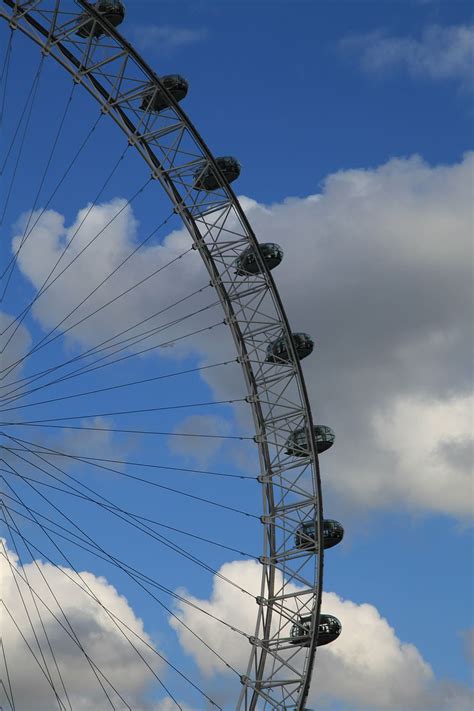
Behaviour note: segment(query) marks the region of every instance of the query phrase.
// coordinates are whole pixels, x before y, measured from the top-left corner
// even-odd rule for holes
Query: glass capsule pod
[[[267,346],[266,362],[273,363],[286,363],[290,362],[290,355],[286,338],[285,336],[281,336]],[[293,339],[296,351],[299,361],[305,358],[313,352],[314,344],[312,337],[305,333],[292,333]]]
[[[149,90],[144,94],[140,108],[143,110],[149,110],[157,113],[163,110],[169,106],[169,102],[163,91],[158,87],[151,84]],[[189,84],[185,78],[178,74],[161,76],[161,81],[173,97],[177,103],[181,101],[187,96]]]
[[[125,8],[124,3],[120,0],[98,0],[93,6],[95,10],[103,16],[109,23],[115,27],[119,26],[123,22],[125,15]],[[75,33],[81,37],[86,38],[92,35],[97,38],[106,33],[105,30],[91,18]],[[81,22],[88,18],[88,13],[82,13],[80,17]]]
[[[207,165],[204,169],[200,168],[194,175],[195,179],[195,187],[207,191],[217,190],[221,185],[220,179],[214,172],[212,165]],[[239,163],[234,157],[229,156],[217,157],[216,162],[220,170],[223,174],[227,182],[231,183],[239,177],[241,171],[241,167]]]
[[[305,550],[318,550],[317,532],[313,521],[309,521],[301,524],[297,529],[295,535],[295,546],[300,549]],[[338,521],[330,519],[324,519],[323,524],[323,548],[328,549],[338,544],[342,541],[344,534],[344,528]]]
[[[342,630],[342,626],[339,620],[332,615],[320,614],[317,642],[318,647],[326,645],[336,640],[339,636]],[[311,624],[312,618],[310,614],[306,616],[301,616],[298,623],[293,624],[290,635],[292,644],[309,647],[311,639]]]
[[[291,433],[286,443],[286,454],[290,455],[303,457],[308,455],[309,451],[307,432],[306,428],[301,428]],[[321,454],[332,446],[335,440],[335,434],[329,426],[317,425],[313,429],[315,438],[317,453]]]
[[[241,253],[235,262],[236,274],[240,276],[251,275],[255,275],[261,272],[260,266],[257,259],[255,252],[251,246]],[[280,264],[283,258],[283,250],[279,245],[272,243],[263,243],[259,245],[262,257],[268,269],[272,270]]]

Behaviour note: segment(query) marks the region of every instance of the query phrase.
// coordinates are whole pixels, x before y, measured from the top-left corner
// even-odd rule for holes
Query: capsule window
[[[241,276],[258,274],[262,271],[253,247],[249,247],[235,260],[236,273]],[[283,251],[280,246],[272,243],[263,243],[259,245],[262,257],[268,269],[271,270],[280,264],[283,258]]]
[[[121,0],[98,0],[93,6],[95,10],[103,16],[113,27],[117,27],[123,22],[125,15],[125,6]],[[87,12],[81,14],[80,21],[82,22],[89,17],[89,20],[78,29],[76,33],[80,37],[85,38],[91,36],[98,38],[106,33],[105,29],[98,24]]]
[[[307,456],[309,452],[309,447],[306,428],[302,428],[292,432],[286,443],[286,454],[294,456]],[[331,447],[335,440],[335,435],[332,429],[328,426],[316,425],[314,428],[315,441],[318,454],[322,453]]]
[[[209,191],[217,190],[220,187],[222,187],[221,182],[212,165],[208,165],[198,169],[195,174],[195,187],[202,190]],[[234,158],[230,156],[216,157],[216,162],[219,169],[223,175],[227,183],[231,183],[239,177],[241,171],[241,167],[238,161]]]
[[[168,98],[165,94],[161,87],[149,84],[149,88],[143,96],[140,109],[147,110],[157,113],[169,107],[170,103]],[[188,83],[186,79],[179,74],[161,76],[161,82],[169,93],[173,96],[174,100],[178,103],[186,97],[188,90]]]
[[[287,363],[291,361],[290,350],[286,336],[281,336],[267,346],[267,350],[266,361],[273,363]],[[312,353],[314,346],[314,342],[311,336],[305,333],[293,333],[292,338],[298,359],[302,360]]]

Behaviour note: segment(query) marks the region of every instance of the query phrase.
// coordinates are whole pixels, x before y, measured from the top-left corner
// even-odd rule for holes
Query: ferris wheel
[[[95,708],[138,709],[103,670],[54,596],[54,583],[27,576],[28,564],[40,558],[52,569],[73,571],[82,593],[102,608],[143,662],[158,701],[164,694],[173,708],[180,708],[181,689],[190,689],[196,708],[306,709],[317,648],[335,641],[341,632],[341,623],[322,607],[323,552],[342,541],[342,524],[323,516],[318,456],[334,444],[332,428],[313,421],[300,361],[312,354],[314,342],[308,333],[292,331],[271,272],[285,263],[282,248],[273,242],[259,243],[231,186],[242,172],[237,157],[213,155],[181,107],[190,87],[181,74],[157,74],[117,29],[126,16],[121,0],[28,0],[1,0],[2,63],[0,90],[2,248],[0,322],[1,563],[22,604],[21,620],[5,608],[2,624],[15,632],[18,647],[13,654],[29,659],[51,699],[50,708],[73,709],[60,643],[45,631],[57,628],[83,659],[102,699]],[[91,560],[107,579],[112,568],[127,578],[127,598],[132,584],[189,635],[228,669],[233,703],[219,701],[203,681],[180,669],[170,650],[161,661],[173,669],[174,687],[157,673],[151,648],[145,653],[123,621],[95,594],[80,571]],[[181,568],[186,588],[194,567],[219,579],[253,605],[254,628],[241,630],[236,622],[212,618],[246,646],[246,663],[238,668],[220,648],[173,609],[173,599],[208,618],[211,613],[168,581]],[[253,559],[261,569],[258,594],[224,575],[208,550],[209,545]],[[6,631],[0,661],[2,672],[1,709],[31,711],[18,705],[17,676]],[[216,471],[190,467],[189,453],[202,442],[227,442],[228,471]],[[157,550],[152,562],[126,561],[116,552],[134,535],[145,537]],[[219,418],[205,419],[210,408],[219,414],[233,412],[233,428],[220,427]],[[239,470],[232,464],[241,449],[259,461]],[[242,541],[252,537],[259,552],[242,553]],[[82,548],[78,563],[66,546]],[[133,238],[119,242],[120,230],[129,230]],[[111,456],[111,441],[123,455]],[[199,544],[191,552],[186,540]],[[41,592],[47,584],[49,604]],[[10,224],[15,224],[12,250]],[[129,197],[116,199],[127,188]]]

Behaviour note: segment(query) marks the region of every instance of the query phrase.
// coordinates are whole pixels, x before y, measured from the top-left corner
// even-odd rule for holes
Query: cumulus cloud
[[[29,350],[31,343],[31,338],[27,329],[22,323],[18,324],[12,316],[0,310],[0,369],[3,378],[0,382],[0,396],[9,391],[8,385],[21,377],[23,363],[22,359]]]
[[[231,430],[230,423],[221,417],[210,415],[192,415],[182,420],[176,428],[175,432],[180,434],[169,438],[168,445],[171,452],[178,454],[198,463],[202,467],[207,466],[211,459],[216,456],[222,447],[224,441],[217,438],[219,435],[224,436],[228,435]],[[185,436],[188,434],[192,435],[200,434],[205,436],[201,438],[192,436]],[[206,435],[211,435],[211,437],[206,437]]]
[[[219,656],[206,647],[175,618],[170,618],[170,623],[177,633],[181,644],[185,651],[193,657],[204,675],[210,676],[216,673],[224,673],[228,670],[219,658],[223,657],[227,662],[237,668],[244,669],[248,658],[249,649],[247,639],[238,635],[216,621],[211,621],[202,613],[185,604],[181,603],[177,605],[178,617],[200,637],[204,639]],[[242,592],[215,576],[213,582],[212,594],[209,600],[198,599],[185,590],[179,591],[187,600],[247,634],[253,634],[256,616],[256,605],[254,597],[247,598]],[[254,596],[260,594],[261,576],[261,565],[253,561],[239,561],[224,564],[219,570],[220,574],[230,580],[238,581],[238,585]]]
[[[261,241],[274,240],[284,247],[285,260],[274,275],[294,329],[311,332],[317,341],[314,353],[302,363],[317,421],[333,426],[337,434],[336,447],[322,459],[325,492],[336,496],[339,503],[365,508],[400,505],[416,510],[439,511],[462,517],[469,515],[472,498],[470,462],[472,371],[470,361],[472,331],[470,262],[471,258],[472,212],[470,193],[474,156],[469,153],[458,165],[431,167],[417,157],[404,160],[395,159],[374,170],[348,170],[329,176],[320,194],[266,207],[246,198],[242,201]],[[221,394],[226,386],[218,371],[207,376]],[[450,476],[459,484],[447,494]],[[390,431],[396,420],[399,432]],[[417,419],[411,416],[417,407]]]
[[[316,669],[310,699],[311,704],[348,703],[351,709],[409,709],[468,709],[472,699],[469,690],[437,681],[431,668],[414,645],[401,641],[393,628],[373,605],[356,603],[342,598],[332,591],[323,595],[322,610],[337,617],[342,623],[343,632],[335,642],[318,650]],[[211,596],[207,599],[199,599],[186,592],[186,597],[205,610],[252,635],[255,616],[255,602],[215,575]],[[217,622],[190,607],[181,604],[178,608],[179,617],[207,640],[233,666],[244,668],[248,656],[248,642]],[[208,676],[229,673],[219,660],[194,637],[174,618],[169,621],[177,633],[184,650],[191,655],[203,673]],[[257,563],[249,561],[236,561],[223,565],[219,572],[257,595],[260,587],[261,568]],[[288,591],[295,590],[294,586],[288,586]]]
[[[65,430],[61,433],[61,437],[49,440],[50,448],[73,456],[84,456],[85,451],[90,458],[96,457],[125,459],[128,453],[137,446],[139,439],[137,435],[128,434],[120,440],[111,430],[112,422],[108,419],[101,416],[85,420],[73,421],[74,425],[92,428],[87,430]]]
[[[163,243],[145,247],[130,255],[137,246],[139,226],[131,208],[124,199],[118,198],[109,202],[93,207],[89,205],[79,211],[73,224],[66,226],[64,216],[50,209],[41,214],[34,229],[34,239],[30,239],[19,258],[20,267],[38,291],[68,244],[66,253],[54,275],[58,279],[36,300],[32,312],[45,330],[53,330],[59,323],[72,345],[79,345],[83,348],[106,342],[112,352],[115,341],[108,340],[120,331],[130,347],[139,333],[149,335],[140,345],[142,349],[163,342],[172,339],[174,334],[172,326],[167,326],[166,335],[162,335],[160,328],[203,305],[198,295],[180,308],[167,308],[192,291],[194,284],[205,285],[201,266],[194,253],[185,256],[188,292],[183,293],[183,284],[179,277],[179,256],[190,247],[189,238],[181,232],[171,234]],[[12,246],[13,252],[18,248],[22,226],[29,217],[25,215],[19,220]],[[187,321],[188,331],[193,330]]]
[[[400,493],[411,491],[412,505],[437,510],[441,498],[444,503],[444,510],[449,513],[471,515],[473,503],[467,496],[464,502],[458,492],[467,493],[472,485],[472,466],[474,455],[472,436],[473,428],[473,409],[474,401],[472,396],[460,396],[441,400],[427,400],[404,398],[395,401],[391,410],[375,416],[374,421],[375,436],[380,446],[394,457],[394,469],[397,474],[392,493],[398,488]],[[430,487],[436,481],[436,488]]]
[[[376,413],[391,412],[402,397],[447,403],[446,418],[458,410],[453,404],[456,398],[464,399],[471,388],[468,340],[471,334],[469,257],[472,213],[468,195],[474,156],[468,155],[458,166],[431,168],[418,158],[393,160],[373,171],[344,171],[329,178],[320,197],[289,201],[286,205],[274,206],[268,216],[254,207],[257,222],[266,222],[275,237],[286,249],[286,259],[276,278],[295,329],[309,330],[316,338],[315,355],[303,363],[313,400],[316,419],[334,425],[338,438],[334,452],[324,458],[325,484],[353,501],[356,487],[360,504],[381,505],[391,503],[393,494],[406,505],[464,515],[470,490],[464,465],[458,498],[446,508],[443,489],[430,466],[431,475],[415,474],[425,482],[414,501],[408,476],[399,489],[397,462],[390,458],[395,445],[401,453],[406,441],[380,443],[380,431],[374,427]],[[468,423],[456,432],[459,419],[443,423],[451,438],[464,440]],[[424,431],[423,438],[432,436],[432,450],[441,447],[447,436],[439,430]],[[418,428],[414,422],[407,448],[420,448],[419,463],[423,466]],[[298,250],[293,247],[284,233],[298,232]],[[376,479],[386,490],[374,489],[370,483]],[[294,275],[298,275],[298,290],[293,288]]]
[[[144,659],[156,673],[163,674],[164,663],[153,653],[153,642],[126,600],[105,579],[86,572],[78,574],[67,568],[58,569],[49,563],[39,560],[25,564],[22,568],[15,554],[3,541],[0,545],[0,584],[2,592],[2,635],[14,696],[15,707],[24,711],[48,711],[57,704],[51,686],[28,650],[28,645],[45,668],[22,602],[22,597],[26,604],[55,687],[59,695],[68,706],[46,638],[47,633],[73,708],[86,711],[108,709],[110,705],[81,649],[70,637],[76,635],[82,648],[103,675],[101,679],[117,709],[127,708],[110,686],[114,686],[132,708],[143,711],[150,707],[145,697],[154,678],[122,632],[126,633]],[[35,600],[44,624],[43,629],[26,581],[36,593]],[[86,588],[99,600],[101,604],[79,587]],[[117,626],[106,610],[116,616]],[[69,627],[59,605],[70,623]]]
[[[455,80],[465,87],[473,88],[472,80],[474,64],[474,25],[445,26],[431,25],[424,29],[420,38],[391,36],[382,31],[346,37],[340,43],[340,49],[345,53],[359,57],[363,70],[373,73],[383,73],[398,68],[406,69],[414,77],[425,77],[432,80]]]
[[[471,191],[474,155],[468,152],[458,164],[430,166],[419,157],[393,159],[377,168],[344,170],[328,176],[319,193],[266,206],[246,197],[240,199],[260,241],[276,241],[284,248],[285,260],[274,274],[294,331],[309,331],[316,339],[315,351],[302,363],[317,421],[335,427],[337,445],[323,458],[324,489],[331,503],[363,508],[400,506],[466,517],[470,499],[468,434],[469,396],[472,387],[471,344],[471,260],[472,208]],[[35,317],[48,328],[113,269],[136,244],[138,226],[129,207],[80,259],[67,280],[59,280],[35,306]],[[183,282],[190,293],[208,282],[202,265],[194,252],[179,262],[181,271],[164,270],[157,281],[150,280],[126,298],[104,310],[69,334],[82,348],[147,316],[156,306],[171,304],[183,294]],[[143,248],[121,273],[120,280],[107,282],[87,308],[104,302],[186,249],[190,240],[182,229],[171,233],[162,244]],[[46,213],[52,224],[40,223],[38,239],[30,240],[20,255],[21,271],[37,286],[44,270],[52,263],[74,226],[66,227],[60,215]],[[214,337],[212,330],[157,353],[172,359],[194,351],[205,365],[234,357],[232,344],[223,327]],[[205,370],[202,374],[219,400],[243,396],[243,381],[237,367]],[[116,211],[119,200],[96,207],[73,254]],[[222,317],[211,310],[192,316],[192,329],[203,328]],[[183,334],[186,322],[159,335],[168,338]],[[193,298],[191,308],[199,309],[205,303],[203,295]],[[447,496],[448,482],[453,476],[457,484]]]

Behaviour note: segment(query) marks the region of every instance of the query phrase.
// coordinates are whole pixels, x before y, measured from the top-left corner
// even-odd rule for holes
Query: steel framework
[[[317,551],[295,547],[295,532],[302,522],[314,522],[317,540],[323,541],[323,520],[320,474],[310,406],[301,369],[284,307],[245,213],[204,141],[159,78],[134,49],[86,0],[32,0],[20,3],[13,0],[2,0],[0,15],[14,31],[18,29],[39,45],[44,56],[51,56],[89,92],[126,135],[130,144],[138,151],[173,203],[175,212],[180,215],[206,267],[221,302],[245,378],[248,402],[252,409],[260,462],[260,475],[263,503],[263,541],[261,594],[256,598],[256,624],[247,671],[241,677],[242,688],[235,708],[247,711],[264,708],[304,710],[308,694],[316,651],[323,578],[323,546]],[[241,276],[235,272],[235,259],[249,246],[255,251],[260,269],[256,275]],[[286,441],[292,432],[305,427],[308,434],[308,453],[298,459],[286,453]],[[290,357],[286,363],[266,362],[267,343],[283,335],[289,343]],[[291,644],[291,628],[303,616],[312,616],[311,637],[308,646]],[[145,96],[150,96],[150,89],[167,97],[168,108],[158,113],[140,107]],[[212,170],[220,186],[207,192],[196,187],[196,171]],[[92,33],[81,39],[76,31],[92,19],[104,31],[99,39]]]

